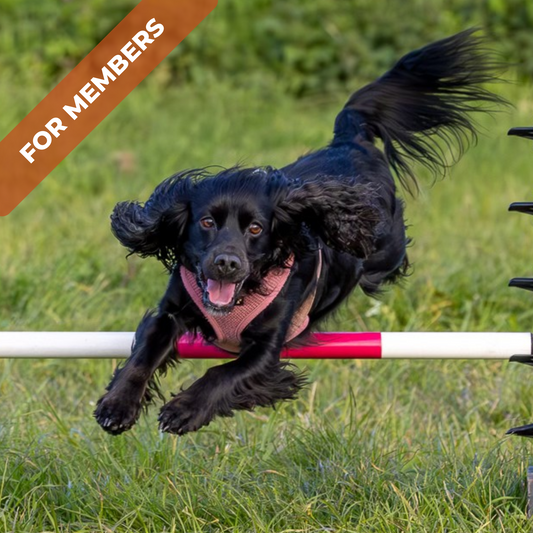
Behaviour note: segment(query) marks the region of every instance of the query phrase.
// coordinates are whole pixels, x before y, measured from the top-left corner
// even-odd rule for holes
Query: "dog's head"
[[[288,179],[282,172],[268,168],[250,169],[234,168],[212,175],[202,171],[191,171],[178,174],[160,183],[144,206],[137,202],[122,202],[117,205],[111,217],[113,234],[132,252],[144,256],[156,256],[170,271],[177,265],[183,265],[196,274],[198,283],[203,289],[205,306],[213,314],[229,313],[243,293],[258,288],[262,277],[273,267],[283,267],[291,255],[305,253],[305,248],[318,238],[333,248],[365,259],[373,249],[380,218],[376,192],[349,179],[320,177],[303,181]]]

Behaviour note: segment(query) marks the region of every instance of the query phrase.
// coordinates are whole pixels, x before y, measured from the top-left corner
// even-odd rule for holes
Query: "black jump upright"
[[[514,278],[509,281],[509,286],[533,291],[533,278]],[[533,127],[516,127],[509,130],[508,135],[521,137],[526,139],[533,140]],[[509,211],[513,211],[533,215],[533,202],[514,202],[509,207]],[[533,438],[533,423],[508,430],[506,434],[512,434],[524,437]],[[515,355],[509,360],[533,366],[533,355]]]

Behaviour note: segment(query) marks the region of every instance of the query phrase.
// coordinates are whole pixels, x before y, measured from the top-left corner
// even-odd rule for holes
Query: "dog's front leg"
[[[175,340],[185,332],[185,327],[181,320],[172,314],[160,311],[156,314],[147,313],[142,320],[137,329],[131,355],[123,367],[117,368],[112,380],[107,388],[108,392],[98,401],[94,415],[97,421],[103,429],[115,435],[119,434],[131,428],[138,419],[143,403],[149,399],[148,386],[157,369],[166,365],[175,355]]]
[[[301,376],[289,370],[290,363],[280,362],[280,354],[283,347],[293,311],[289,305],[278,306],[274,305],[256,319],[243,333],[241,341],[241,352],[238,358],[222,365],[209,369],[205,375],[177,395],[160,410],[160,430],[181,435],[191,431],[195,431],[208,424],[217,416],[233,416],[233,410],[251,410],[258,406],[273,406],[277,401],[293,399],[306,380]]]

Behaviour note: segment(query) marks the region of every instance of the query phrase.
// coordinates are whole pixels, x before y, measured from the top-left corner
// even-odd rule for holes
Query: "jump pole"
[[[510,332],[403,332],[337,333],[317,333],[311,336],[308,345],[283,350],[282,357],[296,359],[465,359],[520,360],[524,362],[533,360],[532,333]],[[0,358],[125,358],[130,355],[134,332],[0,332]],[[185,359],[227,359],[235,356],[199,339],[184,336],[177,343],[177,357]]]

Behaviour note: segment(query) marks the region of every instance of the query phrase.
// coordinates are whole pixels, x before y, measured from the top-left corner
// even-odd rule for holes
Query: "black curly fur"
[[[357,183],[354,178],[334,177],[319,175],[314,178],[286,188],[284,199],[277,205],[275,216],[279,223],[298,228],[304,222],[314,235],[318,237],[328,246],[342,253],[347,253],[360,258],[367,258],[374,251],[375,241],[379,232],[379,225],[382,219],[378,202],[379,196],[377,189],[373,185]]]
[[[294,400],[301,389],[308,384],[304,374],[294,372],[288,369],[294,365],[286,362],[273,362],[263,373],[258,373],[241,380],[235,380],[230,383],[220,379],[220,374],[224,374],[228,370],[224,365],[209,369],[206,374],[189,388],[180,392],[162,408],[159,417],[160,428],[164,431],[181,435],[207,425],[216,417],[232,417],[235,410],[253,410],[257,407],[275,407],[276,402]],[[198,409],[198,396],[202,397],[202,409]]]
[[[175,341],[186,332],[199,333],[206,339],[215,340],[215,332],[184,287],[179,271],[182,265],[195,274],[209,304],[213,287],[236,287],[231,303],[212,304],[211,313],[228,313],[252,292],[264,293],[260,282],[274,268],[285,268],[293,261],[289,279],[273,302],[242,330],[239,358],[213,368],[163,406],[159,418],[161,430],[182,435],[206,425],[216,416],[231,416],[234,410],[276,405],[278,401],[294,399],[306,378],[279,360],[293,317],[312,292],[314,296],[308,328],[294,342],[306,343],[307,333],[341,304],[358,284],[368,294],[377,295],[384,284],[397,282],[407,275],[409,266],[403,202],[399,199],[391,170],[407,188],[414,177],[409,162],[421,162],[437,173],[446,168],[445,148],[455,144],[460,155],[477,136],[471,112],[488,111],[505,101],[479,85],[495,79],[496,65],[477,37],[469,30],[406,55],[387,74],[352,95],[336,120],[333,140],[327,148],[310,153],[282,169],[237,167],[215,172],[205,168],[182,172],[161,183],[144,205],[138,202],[119,202],[111,217],[112,232],[131,253],[158,258],[170,272],[169,284],[156,312],[146,314],[136,333],[137,341],[126,364],[116,372],[106,394],[98,403],[95,416],[104,429],[115,435],[133,426],[143,405],[158,395],[156,372],[175,362]],[[376,138],[383,140],[383,153],[373,144]],[[319,256],[323,267],[317,280]]]

